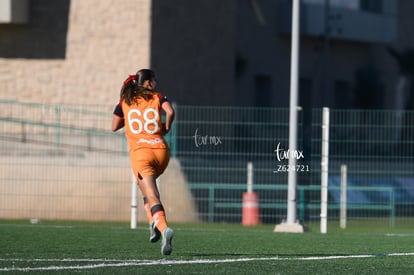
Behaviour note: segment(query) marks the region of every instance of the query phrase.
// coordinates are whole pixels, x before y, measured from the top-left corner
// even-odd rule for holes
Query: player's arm
[[[112,131],[114,131],[114,132],[124,127],[124,118],[119,117],[115,115],[114,115],[112,123]]]
[[[163,133],[164,135],[168,133],[170,130],[172,126],[172,124],[174,120],[175,112],[170,102],[168,101],[164,101],[161,106],[162,110],[165,112],[166,116],[165,126],[163,128]]]
[[[113,113],[114,114],[112,122],[112,131],[114,132],[124,127],[124,117],[122,109],[121,103],[118,103],[115,108],[115,109]]]

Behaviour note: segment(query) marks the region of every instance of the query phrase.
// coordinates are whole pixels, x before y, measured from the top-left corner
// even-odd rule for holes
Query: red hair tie
[[[136,75],[129,75],[127,79],[124,81],[124,85],[126,85],[130,83],[132,81],[136,81]]]

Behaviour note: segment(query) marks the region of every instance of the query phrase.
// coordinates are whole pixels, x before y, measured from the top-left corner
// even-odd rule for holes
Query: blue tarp
[[[368,179],[361,177],[347,177],[347,184],[348,188],[347,193],[347,203],[364,203],[368,204],[385,203],[389,203],[391,199],[390,197],[391,193],[383,187],[392,188],[394,192],[394,199],[395,203],[414,203],[414,178],[401,177],[390,179],[383,179],[375,178]],[[339,176],[329,177],[328,188],[330,194],[334,201],[338,203],[340,202],[340,184],[341,180]],[[365,190],[359,187],[368,187]],[[360,189],[353,189],[354,186]]]

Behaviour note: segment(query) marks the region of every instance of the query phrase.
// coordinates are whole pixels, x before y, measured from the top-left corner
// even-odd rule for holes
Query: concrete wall
[[[256,76],[269,76],[272,80],[270,97],[263,100],[270,106],[287,107],[289,103],[290,45],[290,35],[281,31],[281,4],[286,0],[265,0],[257,1],[235,0],[176,0],[172,1],[154,0],[59,0],[31,0],[28,24],[0,24],[0,99],[69,104],[112,104],[116,101],[122,81],[126,75],[144,67],[151,67],[157,71],[159,82],[159,89],[179,104],[228,105],[256,105],[259,96],[254,80]],[[312,107],[327,106],[335,107],[337,99],[333,89],[335,80],[348,82],[352,93],[356,69],[370,63],[379,70],[382,84],[387,92],[381,100],[385,108],[396,108],[395,87],[399,84],[398,65],[390,57],[384,45],[351,41],[331,40],[329,93],[324,94],[326,74],[324,70],[323,37],[301,37],[301,78],[312,79],[312,93],[302,99]],[[398,0],[397,40],[393,46],[400,51],[414,46],[412,31],[412,17],[410,13],[414,7],[413,0]]]
[[[197,1],[188,0],[170,1],[146,0],[64,0],[60,1],[46,0],[31,0],[30,19],[27,24],[0,24],[0,99],[4,99],[48,103],[77,104],[115,104],[122,82],[128,74],[135,72],[139,69],[150,67],[157,71],[159,82],[159,89],[179,104],[201,104],[218,105],[233,104],[235,95],[233,74],[234,68],[235,7],[236,1],[205,0]]]
[[[117,102],[122,83],[129,73],[134,73],[137,69],[151,67],[151,22],[152,0],[61,0],[30,0],[30,21],[26,24],[0,24],[0,100],[16,100],[20,101],[58,104],[105,105],[103,111]],[[80,160],[76,160],[63,156],[47,156],[48,148],[41,150],[37,145],[40,156],[29,156],[23,157],[1,154],[1,174],[0,181],[2,188],[0,203],[0,218],[76,219],[99,220],[128,220],[130,216],[130,208],[131,176],[128,158],[123,158],[122,165],[118,167],[102,163],[96,164],[93,158],[86,157]],[[167,213],[168,221],[197,221],[197,213],[178,161],[172,159],[168,171],[161,178],[160,190]],[[140,198],[139,203],[139,220],[146,220]],[[103,155],[101,161],[115,161],[117,156]],[[21,146],[17,142],[5,147]]]
[[[235,65],[237,0],[177,0],[171,1],[153,0],[152,15],[151,65],[157,72],[160,81],[159,88],[174,101],[183,105],[237,105],[236,99],[238,95],[235,90],[234,75]]]
[[[150,45],[151,37],[150,32],[151,0],[145,0],[69,0],[58,1],[48,0],[31,0],[30,17],[29,23],[17,25],[13,24],[0,24],[0,99],[4,99],[46,103],[79,104],[115,104],[118,98],[121,85],[128,73],[132,73],[141,68],[150,66]]]
[[[131,201],[132,177],[128,156],[123,156],[110,154],[92,153],[48,149],[40,150],[39,146],[21,143],[18,150],[11,150],[17,143],[5,142],[8,146],[0,150],[0,181],[1,185],[0,196],[0,219],[32,219],[96,220],[129,221],[131,216]],[[198,222],[197,210],[178,160],[172,158],[168,167],[164,174],[159,179],[159,189],[168,220],[172,222]],[[138,189],[138,220],[145,223],[147,219],[144,209],[141,192]],[[25,150],[30,153],[20,154],[21,150]]]

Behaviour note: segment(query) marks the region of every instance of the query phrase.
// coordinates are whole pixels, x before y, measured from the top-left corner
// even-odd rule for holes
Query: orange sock
[[[151,211],[153,219],[155,222],[158,229],[161,233],[168,227],[166,219],[165,212],[162,205],[156,205],[151,208]]]

